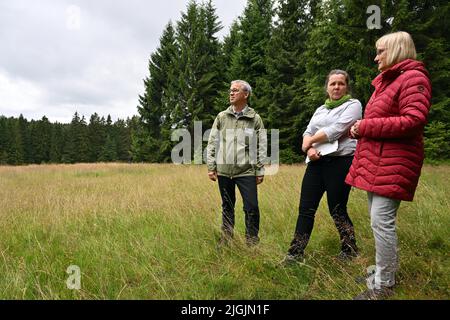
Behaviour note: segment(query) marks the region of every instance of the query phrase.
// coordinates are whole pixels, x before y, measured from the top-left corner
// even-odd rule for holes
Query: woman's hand
[[[307,152],[308,149],[311,148],[312,144],[312,137],[310,136],[304,136],[303,139],[302,146],[302,150],[303,152]]]
[[[311,161],[315,161],[320,159],[320,152],[319,152],[314,148],[309,148],[308,152],[307,150],[307,155]]]
[[[359,134],[359,127],[361,120],[357,120],[353,125],[350,130],[350,134],[351,138],[356,139],[358,139],[360,137]]]

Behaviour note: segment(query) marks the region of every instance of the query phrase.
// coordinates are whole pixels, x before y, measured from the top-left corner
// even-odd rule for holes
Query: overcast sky
[[[90,115],[95,112],[102,116],[111,115],[114,121],[118,118],[124,119],[137,113],[138,95],[143,93],[143,80],[148,74],[148,60],[150,55],[157,47],[163,30],[169,21],[176,22],[187,7],[188,0],[50,0],[0,0],[0,115],[17,117],[22,113],[26,119],[40,119],[45,115],[51,121],[70,122],[75,111],[89,119]],[[222,38],[227,33],[233,20],[243,13],[246,0],[213,0],[219,19],[224,27],[218,35]]]

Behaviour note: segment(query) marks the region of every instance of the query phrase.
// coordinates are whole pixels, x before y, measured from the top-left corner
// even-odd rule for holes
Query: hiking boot
[[[357,251],[353,250],[349,251],[342,251],[338,254],[337,258],[342,261],[349,261],[355,258],[359,255]]]
[[[382,287],[379,289],[368,289],[363,292],[355,297],[354,298],[353,300],[384,300],[390,297],[394,294],[394,290],[390,287]]]
[[[228,235],[221,235],[221,236],[218,241],[217,245],[218,249],[220,249],[224,247],[226,247],[230,245],[232,241],[232,237]]]
[[[297,255],[287,254],[279,264],[281,266],[285,267],[292,266],[297,264],[301,264],[305,263],[305,259],[303,254]]]
[[[257,245],[258,245],[259,241],[259,239],[256,235],[256,237],[246,237],[246,245],[249,247],[253,247]]]

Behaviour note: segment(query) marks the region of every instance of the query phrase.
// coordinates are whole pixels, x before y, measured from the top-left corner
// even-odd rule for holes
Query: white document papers
[[[312,147],[316,149],[319,152],[321,156],[327,155],[336,151],[337,151],[338,147],[338,142],[336,139],[334,142],[330,142],[316,143],[312,144]],[[311,161],[308,156],[307,158],[306,156],[306,161],[304,162],[308,163]]]

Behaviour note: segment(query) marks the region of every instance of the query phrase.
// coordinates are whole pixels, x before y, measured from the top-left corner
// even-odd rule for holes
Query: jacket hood
[[[256,114],[256,113],[253,108],[252,108],[247,105],[247,109],[246,111],[242,116],[250,118],[254,118]],[[234,116],[233,107],[231,104],[226,110],[225,112]]]

